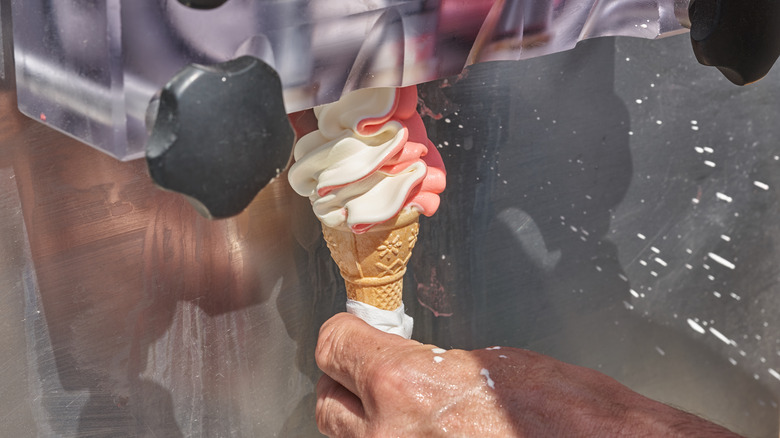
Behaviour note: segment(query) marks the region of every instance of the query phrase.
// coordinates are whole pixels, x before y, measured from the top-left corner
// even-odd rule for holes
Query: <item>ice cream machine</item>
[[[573,48],[579,41],[600,36],[630,36],[655,39],[691,29],[691,44],[699,62],[717,67],[735,84],[751,83],[766,74],[780,53],[777,4],[769,0],[744,4],[725,0],[600,2],[591,0],[530,2],[518,0],[341,2],[338,6],[326,1],[221,1],[59,2],[36,0],[12,2],[16,73],[20,110],[122,160],[141,158],[145,149],[152,177],[159,185],[189,196],[207,216],[228,217],[244,209],[264,184],[286,165],[293,134],[279,118],[290,113],[333,101],[352,90],[368,87],[413,85],[460,74],[466,66],[485,61],[526,59]],[[256,133],[237,133],[235,126],[253,126]],[[225,128],[195,133],[204,123]],[[200,112],[192,113],[198,101],[209,99]],[[263,135],[265,147],[256,147],[258,135]]]
[[[780,8],[776,1],[676,0],[603,2],[598,0],[172,1],[94,1],[2,0],[3,75],[0,154],[0,276],[8,360],[0,369],[1,406],[15,435],[78,436],[315,436],[312,392],[318,374],[312,355],[318,325],[344,307],[343,286],[306,200],[296,196],[280,175],[288,165],[293,138],[286,115],[335,101],[346,92],[370,87],[418,85],[422,118],[450,173],[440,213],[421,225],[421,239],[406,276],[405,304],[416,321],[415,338],[451,347],[476,348],[498,343],[529,348],[603,371],[643,393],[707,416],[749,436],[777,436],[780,377],[777,225],[778,150],[779,75],[770,69],[780,53]],[[155,184],[186,195],[186,199],[155,188]]]

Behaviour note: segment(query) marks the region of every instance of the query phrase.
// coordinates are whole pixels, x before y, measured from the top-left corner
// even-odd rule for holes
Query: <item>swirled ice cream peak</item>
[[[294,147],[294,163],[289,172],[289,180],[295,192],[310,198],[314,212],[323,223],[331,227],[348,226],[355,233],[364,232],[374,225],[389,220],[404,208],[412,208],[427,216],[434,214],[439,205],[439,194],[445,189],[446,177],[442,160],[436,148],[428,138],[422,119],[416,111],[417,91],[415,86],[400,88],[380,88],[362,89],[349,93],[336,102],[315,108],[318,129],[301,137]]]

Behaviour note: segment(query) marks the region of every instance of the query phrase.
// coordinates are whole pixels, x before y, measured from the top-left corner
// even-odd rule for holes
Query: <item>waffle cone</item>
[[[399,214],[385,222],[374,226],[365,233],[355,234],[347,226],[333,227],[322,224],[323,234],[332,256],[339,267],[341,275],[345,281],[348,298],[368,304],[384,310],[396,310],[402,302],[403,279],[408,261],[416,243],[419,227],[418,218],[420,213],[411,209],[404,209]]]

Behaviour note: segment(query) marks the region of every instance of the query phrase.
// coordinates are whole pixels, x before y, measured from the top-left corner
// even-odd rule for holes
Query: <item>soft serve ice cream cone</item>
[[[419,227],[418,219],[419,213],[413,209],[404,209],[401,213],[381,224],[376,225],[364,233],[356,234],[347,227],[331,227],[323,224],[323,234],[331,253],[332,257],[339,267],[346,284],[347,298],[385,310],[396,310],[402,303],[403,275],[417,239]]]
[[[351,303],[360,302],[385,311],[403,311],[401,297],[403,276],[417,238],[419,214],[430,216],[437,210],[446,179],[441,156],[428,138],[422,120],[416,111],[417,101],[416,86],[401,88],[378,88],[357,90],[344,96],[341,100],[314,109],[318,128],[300,138],[294,148],[294,163],[289,172],[289,180],[295,192],[310,198],[314,212],[322,223],[324,237],[346,283],[349,309]]]

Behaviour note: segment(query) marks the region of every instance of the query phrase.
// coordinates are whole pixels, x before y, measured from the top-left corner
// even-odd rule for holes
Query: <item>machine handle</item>
[[[691,26],[690,36],[696,58],[701,64],[716,67],[734,84],[743,85],[754,82],[762,78],[768,73],[780,54],[780,0],[691,0],[689,7]]]
[[[228,0],[177,0],[182,4],[189,7],[196,9],[213,9],[218,7],[225,3]]]
[[[257,58],[245,56],[227,62],[211,66],[189,65],[176,75],[163,89],[149,109],[149,119],[153,120],[150,137],[146,147],[146,160],[151,177],[160,187],[185,195],[202,215],[211,218],[227,218],[243,211],[261,189],[287,165],[294,140],[294,134],[285,111],[279,76],[273,68]]]

